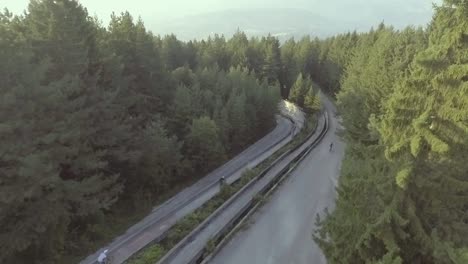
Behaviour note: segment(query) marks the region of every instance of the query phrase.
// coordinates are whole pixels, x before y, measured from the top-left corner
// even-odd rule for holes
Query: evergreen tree
[[[290,39],[284,43],[281,47],[281,55],[282,69],[280,81],[281,85],[285,88],[285,94],[282,94],[286,97],[288,97],[292,86],[299,73],[299,68],[297,59],[295,58],[297,50],[296,51],[297,46],[294,39]]]
[[[240,31],[238,31],[230,38],[227,44],[229,52],[232,54],[231,61],[231,65],[235,67],[248,67],[248,61],[247,50],[249,45],[249,41],[245,33]]]
[[[39,84],[41,79],[34,79],[25,77],[21,86],[17,86],[2,95],[4,99],[0,111],[3,129],[2,138],[2,158],[0,174],[9,176],[3,180],[2,193],[6,195],[2,200],[2,241],[10,241],[1,245],[3,261],[26,260],[34,256],[47,259],[57,259],[57,254],[63,249],[68,229],[75,221],[97,214],[103,209],[109,209],[122,189],[121,183],[117,181],[119,176],[117,165],[137,160],[137,152],[133,152],[126,143],[131,141],[131,134],[124,121],[117,118],[122,113],[118,106],[112,104],[113,94],[75,78],[69,77],[45,86]],[[19,112],[16,106],[19,104],[24,106]],[[36,71],[35,76],[42,76]],[[38,71],[46,69],[42,67]]]
[[[331,263],[462,263],[466,260],[467,248],[465,215],[467,187],[466,166],[468,130],[462,117],[466,116],[467,94],[467,16],[468,7],[466,1],[446,1],[439,7],[428,30],[429,41],[422,30],[406,29],[398,33],[382,24],[377,29],[359,36],[350,58],[348,54],[339,55],[335,50],[340,45],[341,37],[329,40],[322,50],[331,55],[325,55],[346,71],[345,75],[332,73],[333,78],[324,82],[332,83],[337,76],[341,76],[341,90],[337,96],[346,128],[345,135],[348,147],[343,165],[336,210],[325,219],[318,219],[319,228],[315,238]],[[342,61],[350,61],[343,65]]]
[[[196,83],[197,79],[195,75],[189,67],[185,66],[186,67],[180,67],[176,69],[172,72],[172,76],[178,85],[182,85],[187,87],[191,87],[192,86]]]
[[[414,236],[414,246],[420,248],[421,254],[426,254],[428,261],[435,263],[455,263],[455,259],[467,254],[468,248],[466,216],[463,212],[467,207],[468,184],[466,158],[468,154],[468,128],[466,122],[468,99],[468,38],[468,1],[444,1],[443,5],[436,8],[436,13],[430,27],[429,47],[417,55],[410,74],[400,82],[388,102],[387,110],[380,129],[386,150],[387,157],[400,164],[396,179],[397,185],[405,191],[405,216],[412,222],[408,229],[409,235]],[[438,222],[437,227],[432,224]]]
[[[192,118],[192,94],[189,88],[183,85],[179,85],[176,91],[174,100],[171,111],[173,115],[170,121],[170,127],[171,131],[177,135],[179,139],[184,138],[189,131],[190,121]]]
[[[134,19],[130,13],[113,14],[107,29],[96,17],[91,18],[80,4],[73,0],[33,0],[24,16],[15,17],[7,11],[0,13],[0,126],[0,201],[1,249],[0,263],[64,263],[95,250],[96,244],[104,244],[115,220],[146,211],[167,194],[167,190],[188,180],[187,177],[201,176],[267,133],[274,126],[280,90],[277,84],[281,67],[278,41],[275,37],[247,39],[244,33],[238,32],[229,42],[219,35],[206,41],[182,43],[173,35],[163,37],[155,36],[146,29],[141,19]]]
[[[175,35],[171,34],[166,36],[162,40],[162,48],[161,55],[167,70],[172,71],[178,68],[183,66],[186,62],[183,56],[184,55],[183,48],[181,41],[179,41]]]
[[[214,121],[207,117],[200,117],[200,118],[193,120],[190,131],[185,140],[185,146],[189,160],[190,160],[197,172],[204,173],[208,172],[218,164],[225,159],[225,151],[218,136],[218,129]]]
[[[125,106],[136,121],[137,126],[143,126],[152,121],[153,112],[162,111],[166,108],[167,100],[171,99],[167,79],[164,75],[162,66],[159,61],[160,56],[158,50],[154,45],[153,40],[153,36],[147,32],[142,21],[138,20],[136,24],[130,13],[126,12],[118,16],[112,14],[109,26],[109,31],[103,43],[103,47],[106,60],[110,57],[109,61],[106,61],[105,67],[109,69],[113,67],[111,64],[118,63],[121,68],[110,74],[120,75],[125,81],[129,83],[129,89],[122,90],[120,95],[121,103]],[[111,79],[116,77],[110,76]]]
[[[265,49],[265,59],[263,67],[262,77],[270,84],[273,84],[278,81],[280,76],[282,67],[281,62],[279,43],[278,39],[268,36],[264,41],[266,46]]]
[[[246,110],[246,98],[244,94],[236,95],[234,92],[227,103],[228,111],[229,121],[231,128],[229,139],[231,148],[230,150],[236,153],[240,151],[244,145],[245,138],[248,138],[248,132]]]
[[[316,92],[312,85],[308,91],[305,97],[304,102],[304,108],[309,112],[315,112],[320,110],[321,106],[320,100]]]
[[[50,58],[52,62],[45,82],[50,81],[58,80],[66,74],[72,75],[86,73],[91,73],[92,66],[95,62],[96,44],[96,31],[91,20],[86,11],[77,1],[69,0],[32,0],[28,7],[28,12],[25,18],[26,32],[25,36],[29,41],[35,56],[36,61],[40,61],[46,58]]]
[[[297,78],[291,90],[291,92],[289,96],[289,100],[290,100],[298,105],[302,107],[304,106],[304,102],[307,92],[311,89],[312,83],[311,85],[311,81],[308,77],[304,79],[302,73],[300,73]]]
[[[161,121],[155,121],[145,128],[143,132],[143,140],[141,144],[142,157],[138,164],[137,171],[134,176],[139,179],[129,179],[127,188],[139,192],[145,191],[154,198],[159,198],[166,188],[170,187],[170,184],[178,180],[178,173],[183,172],[182,164],[181,145],[174,136],[170,137],[164,127]]]

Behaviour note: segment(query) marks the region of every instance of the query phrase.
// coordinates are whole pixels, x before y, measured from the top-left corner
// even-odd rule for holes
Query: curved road
[[[115,264],[123,263],[127,259],[136,252],[151,242],[163,237],[166,231],[179,220],[196,209],[219,192],[219,187],[217,183],[220,177],[225,176],[228,183],[232,182],[239,178],[246,169],[253,167],[267,158],[278,149],[289,142],[298,131],[302,128],[303,116],[301,112],[296,108],[284,101],[280,106],[281,111],[292,119],[294,123],[283,117],[278,117],[276,128],[264,137],[235,157],[200,180],[191,186],[185,189],[161,205],[157,207],[146,217],[141,221],[127,230],[127,232],[121,236],[116,238],[111,244],[106,247]],[[91,264],[96,263],[97,256],[103,249],[89,256],[80,263],[84,264]]]
[[[236,264],[240,263],[251,264],[316,264],[327,263],[321,251],[312,239],[316,214],[322,214],[325,208],[333,209],[336,195],[335,188],[337,184],[342,159],[344,155],[344,144],[336,134],[337,129],[342,129],[334,114],[337,110],[327,98],[323,98],[324,105],[329,113],[329,131],[320,144],[316,146],[276,191],[265,205],[248,220],[253,223],[245,230],[239,231],[227,245],[212,259],[211,264]],[[329,148],[330,142],[334,142],[334,150],[330,153]]]

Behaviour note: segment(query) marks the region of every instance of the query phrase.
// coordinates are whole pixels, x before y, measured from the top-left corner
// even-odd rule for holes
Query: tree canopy
[[[23,16],[14,16],[6,10],[0,13],[0,142],[0,239],[0,263],[68,263],[94,251],[109,238],[109,226],[117,219],[147,211],[173,188],[193,181],[216,167],[264,135],[274,126],[280,95],[279,74],[281,67],[278,39],[272,37],[248,40],[241,31],[228,41],[221,35],[202,41],[181,42],[173,35],[157,36],[147,30],[141,19],[134,19],[130,13],[112,14],[110,23],[106,28],[96,18],[92,18],[77,0],[32,0]]]
[[[343,164],[336,208],[326,219],[319,219],[315,237],[330,263],[464,263],[468,262],[467,218],[468,198],[467,158],[468,154],[468,37],[468,2],[460,0],[446,1],[435,8],[435,16],[426,30],[410,28],[399,31],[381,24],[378,28],[367,33],[342,35],[322,42],[328,53],[324,58],[325,63],[336,65],[324,69],[330,77],[320,81],[328,85],[330,92],[337,92],[338,105],[346,128],[344,135],[347,145],[346,156]]]

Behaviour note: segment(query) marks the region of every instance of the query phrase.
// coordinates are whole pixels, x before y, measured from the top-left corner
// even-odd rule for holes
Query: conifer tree
[[[290,39],[284,43],[281,47],[281,55],[282,69],[280,81],[282,86],[284,86],[286,90],[286,96],[289,95],[291,87],[293,86],[294,82],[297,77],[299,73],[299,63],[295,57],[297,50],[296,51],[297,46],[294,39]]]
[[[303,78],[303,77],[302,73],[300,73],[297,78],[291,90],[291,92],[289,96],[289,100],[290,100],[303,108],[304,104],[305,97],[308,91],[311,86],[311,82],[309,78]]]
[[[311,86],[308,91],[305,97],[304,102],[304,108],[309,112],[315,112],[320,110],[321,106],[320,100],[313,87],[314,86]]]
[[[278,81],[281,71],[282,67],[281,63],[280,50],[279,45],[280,47],[279,41],[275,38],[269,36],[263,40],[265,43],[265,58],[263,68],[262,76],[269,84],[273,84]]]
[[[345,135],[348,147],[343,165],[336,210],[325,219],[318,219],[320,228],[316,234],[317,241],[331,263],[464,263],[467,254],[466,223],[462,208],[466,208],[467,180],[465,176],[467,151],[466,145],[468,132],[465,123],[467,99],[466,72],[467,54],[467,2],[454,0],[446,2],[436,9],[435,17],[428,29],[429,37],[427,48],[425,32],[411,28],[398,32],[381,24],[378,29],[359,36],[352,57],[345,67],[347,73],[342,75],[342,84],[338,99],[346,128]],[[332,50],[340,46],[336,38],[328,42],[328,55],[340,59],[339,53]],[[340,60],[335,60],[342,67]]]
[[[468,184],[466,158],[468,154],[468,128],[466,122],[468,99],[468,38],[468,1],[445,1],[441,6],[436,8],[436,13],[430,27],[429,46],[417,55],[410,74],[400,82],[388,102],[380,131],[386,148],[387,157],[402,165],[395,178],[398,186],[404,190],[407,203],[405,212],[406,216],[412,223],[408,231],[410,235],[415,237],[415,245],[421,248],[421,253],[431,253],[430,261],[437,263],[449,263],[456,255],[460,256],[468,252],[466,238],[468,228],[463,211],[468,205],[465,198],[468,193]],[[433,221],[437,221],[441,225],[433,226]]]
[[[177,135],[179,139],[184,138],[189,131],[190,121],[192,118],[192,104],[193,106],[192,97],[193,99],[190,89],[183,85],[179,85],[177,88],[172,108],[171,110],[173,114],[170,121],[170,127],[171,131]]]
[[[53,81],[58,80],[66,74],[72,75],[86,73],[90,70],[93,63],[95,63],[96,45],[96,31],[91,20],[88,15],[86,10],[76,1],[70,0],[32,0],[29,4],[25,20],[26,38],[29,40],[37,62],[47,58],[51,58],[51,64],[46,81]]]
[[[190,132],[187,136],[185,143],[189,160],[190,160],[197,172],[204,173],[209,172],[216,165],[225,159],[225,151],[218,136],[218,129],[214,121],[207,117],[201,117],[194,120],[190,128]]]

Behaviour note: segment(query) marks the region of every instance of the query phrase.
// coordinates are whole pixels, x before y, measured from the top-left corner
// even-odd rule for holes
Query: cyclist
[[[99,256],[97,260],[99,264],[107,264],[109,260],[107,256],[108,249],[107,249],[103,251]]]
[[[334,142],[330,143],[329,151],[331,152],[333,148],[333,143]]]
[[[225,176],[222,176],[219,180],[221,188],[223,185],[224,185],[226,180],[225,181]]]

